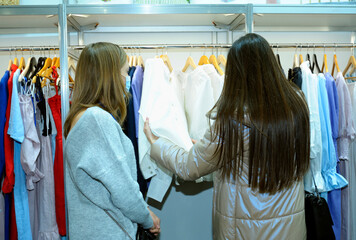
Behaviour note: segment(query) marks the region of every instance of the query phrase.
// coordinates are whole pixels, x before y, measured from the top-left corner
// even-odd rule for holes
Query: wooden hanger
[[[75,73],[76,69],[76,66],[74,61],[75,60],[70,57],[68,57],[68,72],[71,68]]]
[[[48,68],[50,67],[52,63],[52,59],[51,58],[47,58],[42,69],[36,74],[36,76],[33,77],[32,82],[35,83],[36,83],[36,81],[37,75],[40,76],[41,76],[42,72],[43,72]]]
[[[203,55],[200,59],[198,63],[198,65],[201,65],[210,64],[208,57],[205,55]]]
[[[44,65],[40,71],[39,71],[38,75],[41,75],[46,69],[47,71],[48,67],[49,69],[52,63],[52,59],[51,58],[47,58]]]
[[[173,66],[172,68],[171,63],[169,59],[168,55],[161,55],[160,57],[167,66],[170,72],[174,71],[173,70]]]
[[[75,82],[71,76],[71,75],[68,76],[69,80],[69,83],[73,83],[74,85]]]
[[[345,81],[346,79],[349,80],[356,81],[356,76],[354,77],[345,77]]]
[[[299,67],[298,55],[296,54],[294,54],[293,68],[298,67]]]
[[[41,88],[44,88],[47,84],[48,80],[49,81],[49,85],[52,86],[56,85],[55,84],[52,79],[47,78],[43,78],[43,80],[41,82]]]
[[[42,72],[40,76],[48,79],[53,80],[52,77],[53,69],[54,68],[50,67],[48,68],[44,71]]]
[[[27,74],[32,64],[31,63],[32,57],[30,57],[27,62],[27,65],[26,66],[20,75],[20,76],[18,80],[20,82],[22,81]]]
[[[75,84],[75,82],[71,76],[72,75],[68,74],[69,83],[73,85]],[[58,86],[60,82],[60,77],[58,77],[56,83],[54,83]]]
[[[10,71],[11,71],[11,67],[13,63],[13,62],[10,58],[7,70]]]
[[[351,55],[347,64],[346,68],[344,69],[343,73],[344,77],[350,68],[351,67],[352,67],[354,68],[350,70],[353,70],[349,73],[352,74],[355,70],[356,64],[356,60],[354,56],[355,55]]]
[[[192,57],[190,56],[189,56],[186,61],[185,65],[182,70],[182,72],[185,72],[188,68],[190,66],[194,69],[198,68],[197,67]]]
[[[129,67],[132,67],[133,63],[133,56],[130,56],[129,59]]]
[[[332,77],[334,74],[334,70],[336,66],[337,71],[338,72],[336,73],[341,72],[337,61],[337,57],[336,54],[334,54],[333,59],[332,74],[331,73]]]
[[[325,73],[329,72],[328,71],[327,62],[327,56],[325,53],[323,59],[324,59],[323,64],[321,70],[321,72],[324,72],[324,66],[325,68]]]
[[[304,62],[302,54],[300,54],[299,57],[299,63],[302,64]]]
[[[213,65],[220,75],[223,75],[224,73],[218,64],[217,60],[215,56],[216,55],[211,55],[209,59],[209,61],[212,65],[213,63]]]
[[[55,66],[56,63],[58,58],[56,57],[55,56],[52,60],[52,64],[51,67]]]
[[[25,61],[24,57],[21,57],[19,67],[17,67],[21,70],[22,70],[26,67],[25,62]]]
[[[57,68],[60,68],[60,59],[59,56],[56,60],[55,64],[53,65]]]
[[[137,56],[135,55],[134,54],[132,62],[132,66],[135,66],[136,68],[137,64]]]
[[[226,63],[227,61],[224,55],[220,54],[217,59],[218,60],[218,64],[222,64],[225,68],[226,67]]]
[[[16,56],[13,62],[14,65],[19,66],[18,59]]]
[[[144,61],[142,56],[140,56],[142,55],[138,56],[137,61],[137,66],[140,66],[144,68]]]

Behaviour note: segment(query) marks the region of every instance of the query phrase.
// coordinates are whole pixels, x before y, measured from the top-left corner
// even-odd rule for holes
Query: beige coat
[[[272,195],[260,193],[251,189],[248,185],[248,166],[244,164],[241,178],[236,180],[222,179],[220,175],[220,170],[217,169],[217,163],[218,159],[212,157],[217,145],[216,141],[212,143],[210,131],[207,131],[203,139],[196,143],[189,152],[188,152],[164,138],[160,138],[152,145],[151,152],[151,156],[160,164],[164,166],[184,180],[193,180],[210,173],[216,171],[214,179],[213,220],[213,235],[215,240],[225,239],[232,240],[239,239],[253,240],[257,239],[266,240],[274,239],[289,240],[293,240],[306,239],[306,231],[304,207],[304,188],[302,182],[297,182],[290,188]],[[247,162],[247,157],[245,156],[244,162]]]

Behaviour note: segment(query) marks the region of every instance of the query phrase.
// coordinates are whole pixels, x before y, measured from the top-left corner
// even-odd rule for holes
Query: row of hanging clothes
[[[147,140],[143,134],[143,124],[146,116],[150,116],[153,129],[156,124],[166,131],[165,135],[170,134],[169,138],[175,138],[180,144],[188,149],[192,146],[190,138],[201,139],[209,124],[205,115],[213,107],[220,95],[222,90],[224,79],[224,74],[223,70],[226,64],[226,58],[220,54],[217,59],[213,54],[209,58],[204,55],[201,57],[197,66],[191,56],[188,57],[185,65],[182,70],[174,69],[171,64],[168,55],[162,55],[151,59],[147,59],[145,64],[142,57],[135,55],[128,57],[130,67],[128,73],[130,77],[126,82],[126,86],[132,97],[128,109],[128,115],[125,123],[132,126],[124,126],[125,130],[133,129],[132,136],[135,145],[139,147],[137,151],[138,161],[138,165],[142,172],[140,175],[147,179],[154,178],[156,166],[148,168],[152,164],[152,160],[147,156]],[[156,186],[161,190],[160,196],[154,196],[150,194],[151,190],[148,190],[148,196],[160,202],[164,196],[166,189]],[[177,126],[172,127],[172,125],[164,126],[160,123],[168,124],[174,114],[179,121]],[[141,184],[141,190],[145,194],[148,188]],[[154,184],[151,184],[150,189],[156,188]],[[181,131],[177,130],[177,127],[182,127]],[[166,108],[161,105],[171,105]],[[183,138],[180,134],[185,134]],[[153,190],[157,194],[158,190]],[[156,109],[159,113],[155,114]]]
[[[17,58],[10,60],[7,69],[1,79],[0,86],[0,165],[1,183],[0,206],[0,239],[29,239],[58,239],[66,234],[63,163],[61,107],[61,97],[58,91],[60,84],[59,70],[60,66],[60,59],[56,57],[52,58],[48,57],[29,57],[27,61],[22,56],[19,62]],[[75,83],[70,76],[70,82]]]
[[[313,177],[318,190],[328,203],[333,223],[333,228],[336,239],[347,240],[356,239],[356,202],[351,200],[356,198],[356,141],[354,141],[356,134],[355,128],[356,118],[356,80],[355,76],[356,62],[355,57],[351,55],[343,72],[341,71],[338,63],[336,54],[334,54],[331,72],[328,71],[327,55],[324,53],[322,67],[319,66],[317,58],[314,53],[312,61],[308,53],[306,57],[307,61],[303,61],[303,56],[295,54],[293,66],[288,72],[288,79],[299,87],[303,92],[307,101],[310,113],[310,168],[304,179],[305,191],[310,192],[315,192]],[[276,58],[279,59],[278,53]]]
[[[156,210],[156,214],[162,219],[162,239],[169,239],[165,233],[167,221],[179,229],[186,229],[187,225],[174,219],[174,211],[191,216],[197,211],[201,212],[210,211],[201,199],[194,199],[194,195],[179,197],[177,191],[170,190],[172,185],[184,193],[184,182],[174,178],[170,172],[155,163],[149,156],[150,146],[143,132],[143,127],[146,117],[150,117],[150,125],[154,134],[167,138],[187,150],[192,147],[191,139],[201,139],[210,124],[206,115],[220,96],[224,80],[224,68],[227,60],[221,55],[217,58],[213,55],[209,58],[203,55],[196,66],[192,57],[188,57],[185,65],[182,70],[173,68],[166,54],[144,61],[141,56],[132,56],[128,58],[131,68],[128,75],[132,76],[129,89],[132,96],[133,121],[130,121],[130,110],[128,115],[127,124],[135,122],[135,130],[132,134],[136,147],[138,173],[143,182],[139,185],[145,194],[147,190],[147,197],[162,203]],[[326,53],[324,54],[321,68],[314,53],[312,59],[308,53],[304,61],[302,55],[295,54],[293,66],[288,72],[288,79],[299,87],[306,97],[310,111],[311,137],[311,167],[305,178],[305,191],[314,193],[314,186],[312,180],[312,171],[319,191],[328,202],[334,226],[333,227],[336,239],[356,239],[356,218],[356,205],[351,202],[352,196],[356,197],[356,156],[355,135],[356,101],[355,72],[356,64],[355,57],[351,55],[344,71],[340,70],[336,54],[334,54],[332,71],[329,73]],[[195,219],[207,228],[211,229],[210,217]],[[198,180],[198,182],[210,181],[212,176],[206,176]],[[193,234],[195,228],[192,224],[187,230]],[[172,198],[181,199],[179,206]],[[277,59],[281,66],[279,53]],[[211,201],[208,193],[205,197]],[[199,188],[199,183],[193,187]]]
[[[212,191],[212,176],[204,176],[192,185],[176,178],[172,186],[173,174],[156,163],[150,156],[150,146],[143,131],[144,122],[146,117],[150,117],[150,125],[154,133],[171,140],[188,151],[192,146],[192,139],[202,139],[209,124],[206,114],[215,104],[221,93],[224,81],[224,70],[226,63],[226,59],[223,55],[207,57],[203,54],[197,65],[190,55],[182,69],[174,69],[167,54],[147,59],[143,61],[142,57],[135,55],[128,57],[130,68],[128,73],[130,77],[126,82],[126,86],[132,97],[127,108],[127,118],[123,126],[124,131],[133,143],[137,160],[138,180],[142,193],[147,196],[148,202],[156,213],[161,219],[161,239],[169,239],[172,232],[177,239],[185,239],[189,236],[193,239],[213,239],[210,231],[206,231],[207,237],[202,236],[201,232],[197,232],[195,226],[186,224],[174,217],[176,213],[193,216],[193,221],[199,221],[201,226],[207,229],[212,229],[212,218],[211,213],[213,192]],[[179,192],[169,190],[173,185],[175,189],[180,188]],[[195,195],[205,190],[204,196]],[[186,229],[177,233],[176,229]],[[208,216],[202,218],[201,212]],[[185,192],[189,188],[190,193]]]

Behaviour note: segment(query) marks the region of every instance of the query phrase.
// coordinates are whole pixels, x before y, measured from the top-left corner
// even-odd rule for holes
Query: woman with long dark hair
[[[152,145],[151,155],[155,160],[180,177],[186,180],[193,180],[215,171],[214,181],[213,226],[214,239],[306,239],[306,230],[304,208],[304,196],[303,177],[309,166],[310,139],[309,126],[309,113],[306,101],[302,92],[295,86],[287,81],[267,41],[262,37],[256,34],[247,34],[235,42],[229,52],[227,62],[225,80],[222,93],[217,103],[207,115],[213,124],[206,132],[204,138],[196,142],[192,149],[188,152],[164,138],[159,138],[152,133],[147,119],[145,125],[145,134]]]

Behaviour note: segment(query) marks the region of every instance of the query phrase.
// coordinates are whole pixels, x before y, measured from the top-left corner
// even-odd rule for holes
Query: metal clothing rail
[[[326,44],[318,43],[297,43],[293,44],[289,43],[288,44],[274,43],[270,43],[271,47],[274,48],[307,48],[305,49],[314,48],[323,48],[321,49],[328,48],[354,48],[356,45],[355,43],[324,43]]]
[[[147,44],[142,44],[140,45],[120,45],[122,48],[130,50],[143,49],[156,49],[179,48],[215,48],[229,48],[233,45],[229,44],[164,44],[166,45],[158,44],[153,44],[145,45]],[[271,48],[355,48],[356,44],[348,43],[336,43],[338,44],[330,43],[324,43],[326,44],[320,43],[315,44],[313,43],[297,43],[293,44],[289,43],[288,44],[284,43],[270,43]],[[81,50],[86,46],[71,46],[71,49],[76,50]]]
[[[58,51],[59,49],[59,47],[55,46],[43,46],[45,47],[39,46],[25,46],[27,47],[22,46],[18,46],[12,47],[14,46],[11,46],[7,47],[0,47],[0,52],[3,51],[15,52],[20,51],[31,51]]]
[[[178,48],[230,48],[232,44],[141,44],[139,45],[119,45],[123,48],[128,50],[145,49],[155,49]],[[317,44],[311,43],[297,43],[293,44],[289,43],[270,43],[271,48],[334,48],[355,48],[356,44],[348,43],[324,43],[326,44],[318,43]],[[49,51],[58,51],[61,49],[56,46],[29,46],[25,47],[21,46],[11,46],[9,47],[0,47],[0,52],[27,52],[44,51],[42,52]],[[68,46],[69,50],[82,50],[86,46],[82,45],[80,46]],[[67,54],[76,56],[70,51]]]
[[[24,47],[22,46],[18,46],[14,47],[12,46],[10,47],[0,47],[0,52],[23,52],[46,52],[50,53],[52,51],[60,51],[60,48],[56,46],[28,46]],[[73,59],[77,60],[79,59],[78,55],[74,53],[69,49],[68,52],[68,56],[72,57]]]

